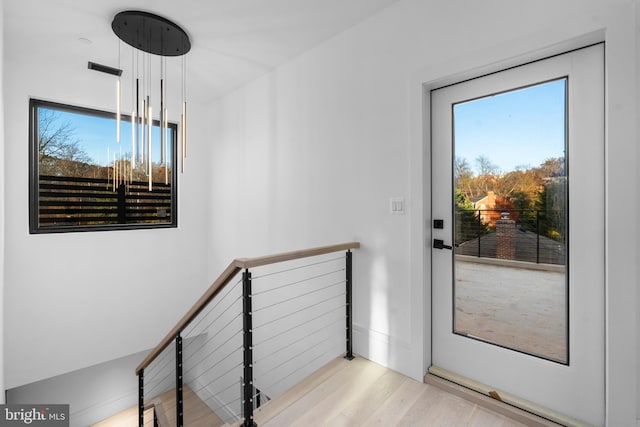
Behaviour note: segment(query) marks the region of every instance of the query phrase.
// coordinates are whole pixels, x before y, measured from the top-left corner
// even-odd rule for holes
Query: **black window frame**
[[[171,201],[170,206],[171,212],[169,221],[152,223],[144,222],[120,223],[92,225],[62,225],[40,226],[40,192],[38,120],[38,108],[44,108],[86,115],[116,120],[116,113],[90,108],[31,98],[29,104],[29,234],[69,233],[73,232],[128,230],[178,228],[178,214],[177,210],[178,200],[177,143],[178,127],[177,123],[169,122],[168,126],[171,130],[171,145],[170,161],[172,166],[170,172]],[[132,116],[121,113],[121,121],[130,121]],[[159,126],[159,120],[153,120],[153,126]]]

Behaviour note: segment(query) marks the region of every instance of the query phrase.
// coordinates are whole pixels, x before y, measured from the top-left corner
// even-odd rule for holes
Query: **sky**
[[[130,121],[121,121],[121,140],[119,145],[116,138],[116,123],[115,119],[107,118],[67,111],[57,110],[57,119],[62,123],[70,123],[73,133],[74,138],[80,140],[82,147],[95,164],[103,166],[107,165],[107,153],[109,153],[110,164],[113,160],[114,153],[120,158],[120,151],[124,155],[131,153],[131,126]],[[152,150],[152,154],[154,162],[160,162],[160,131],[158,127],[154,125],[152,137],[153,145]]]
[[[565,144],[565,95],[566,79],[561,79],[526,88],[456,104],[454,108],[454,155],[459,158],[464,158],[475,173],[478,174],[476,158],[481,155],[489,159],[501,172],[506,173],[514,170],[519,166],[537,167],[547,159],[564,156]]]

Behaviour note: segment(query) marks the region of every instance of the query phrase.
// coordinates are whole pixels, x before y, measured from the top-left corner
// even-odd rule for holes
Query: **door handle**
[[[443,240],[439,239],[434,239],[433,242],[433,248],[438,249],[447,249],[451,250],[452,248],[453,247],[449,245],[445,245]]]

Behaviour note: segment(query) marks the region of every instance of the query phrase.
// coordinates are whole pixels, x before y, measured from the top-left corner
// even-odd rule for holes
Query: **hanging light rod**
[[[88,69],[89,69],[109,74],[119,76],[123,75],[122,74],[123,70],[116,68],[88,61]]]
[[[170,20],[154,14],[142,11],[124,11],[115,15],[112,24],[112,28],[115,34],[122,40],[131,46],[142,51],[153,54],[163,56],[180,56],[188,53],[191,48],[190,40],[186,32],[179,26]]]
[[[167,57],[182,57],[181,101],[182,113],[180,117],[182,172],[187,151],[186,114],[186,72],[184,55],[191,51],[191,42],[186,32],[179,26],[166,18],[145,11],[128,10],[116,13],[111,24],[112,30],[121,41],[132,47],[131,62],[131,149],[129,163],[131,174],[148,177],[149,191],[152,191],[154,179],[158,180],[161,174],[168,185],[168,167],[175,168],[174,159],[169,164],[169,146],[167,96],[167,82],[166,61]],[[122,82],[119,76],[116,87],[116,142],[121,143],[122,91]],[[158,80],[159,92],[152,90],[152,68],[153,56],[159,57]],[[153,114],[157,110],[160,140],[154,138],[152,130],[155,122]],[[118,46],[118,67],[120,67],[122,42]],[[152,155],[159,152],[159,162]],[[159,95],[156,102],[155,94]],[[159,140],[159,151],[156,151],[158,145]]]

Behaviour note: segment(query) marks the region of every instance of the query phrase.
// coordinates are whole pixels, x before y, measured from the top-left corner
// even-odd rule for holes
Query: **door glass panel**
[[[567,215],[568,186],[566,168],[566,92],[567,82],[564,78],[453,105],[454,176],[455,247],[454,266],[454,306],[453,327],[454,333],[565,364],[569,362],[568,340]]]

